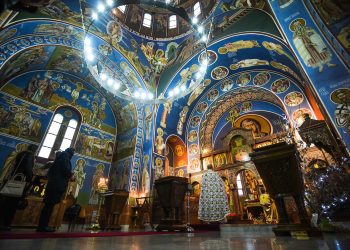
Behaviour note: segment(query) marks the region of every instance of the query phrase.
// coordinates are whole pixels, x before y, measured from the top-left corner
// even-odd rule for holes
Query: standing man
[[[213,168],[212,164],[207,165],[208,171],[203,175],[202,180],[202,185],[199,202],[198,218],[203,221],[210,222],[214,222],[223,220],[230,212],[228,202],[225,186],[224,182],[218,174],[211,169]]]
[[[23,174],[26,178],[25,180],[27,183],[26,187],[23,193],[23,197],[15,197],[0,195],[0,231],[10,231],[11,229],[10,225],[15,215],[17,207],[21,199],[25,197],[27,191],[31,183],[33,174],[32,175],[32,170],[34,165],[35,159],[35,153],[38,147],[36,145],[30,144],[27,149],[18,153],[15,159],[14,164],[7,169],[3,176],[4,177],[3,182],[0,186],[5,185],[8,180],[17,174]]]
[[[60,202],[62,197],[66,190],[68,183],[69,179],[73,176],[72,170],[72,166],[70,161],[75,152],[74,148],[67,148],[66,150],[58,154],[56,154],[56,158],[53,164],[50,168],[48,172],[48,179],[44,199],[45,204],[41,212],[39,223],[37,230],[37,232],[53,232],[56,231],[52,228],[48,227],[48,224],[55,205]]]

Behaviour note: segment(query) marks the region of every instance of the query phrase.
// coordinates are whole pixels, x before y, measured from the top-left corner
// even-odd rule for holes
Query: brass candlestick
[[[99,221],[101,208],[103,199],[103,195],[108,189],[108,184],[107,186],[108,179],[106,178],[100,178],[98,185],[98,190],[97,188],[98,196],[98,208],[96,216],[95,223],[92,223],[90,227],[91,230],[100,230],[101,227],[100,226]]]

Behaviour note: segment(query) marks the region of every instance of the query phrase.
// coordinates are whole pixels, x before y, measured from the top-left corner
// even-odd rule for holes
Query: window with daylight
[[[241,174],[240,172],[237,176],[236,180],[237,182],[237,187],[239,196],[243,196],[244,195],[243,190],[242,180],[241,178]]]
[[[123,13],[125,13],[126,7],[126,5],[122,5],[118,7],[117,8]]]
[[[200,4],[198,1],[194,6],[194,17],[198,17],[201,13],[201,9]]]
[[[143,26],[150,28],[151,26],[152,18],[151,14],[147,13],[144,14],[143,22]]]
[[[59,112],[62,110],[57,110],[52,120],[46,135],[40,148],[38,156],[44,158],[50,158],[57,149],[62,151],[72,146],[73,145],[73,141],[77,135],[79,122],[77,118],[79,116],[75,110],[68,108],[63,108],[64,112]],[[69,116],[64,116],[63,113],[74,114]]]
[[[177,27],[177,19],[176,15],[171,15],[169,18],[169,29],[173,29]]]

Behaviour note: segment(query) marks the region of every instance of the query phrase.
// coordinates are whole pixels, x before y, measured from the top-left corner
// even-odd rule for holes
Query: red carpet
[[[28,239],[51,238],[65,238],[86,237],[105,237],[122,236],[126,236],[149,235],[153,235],[172,234],[181,233],[179,232],[124,232],[115,232],[107,231],[105,232],[60,232],[50,233],[28,232],[7,232],[5,233],[1,232],[0,235],[0,239]]]

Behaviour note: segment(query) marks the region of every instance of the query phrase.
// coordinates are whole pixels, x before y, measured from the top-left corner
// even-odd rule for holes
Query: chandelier
[[[208,67],[207,43],[209,39],[211,27],[211,23],[207,22],[200,23],[196,17],[191,19],[183,8],[176,6],[173,1],[167,0],[152,0],[148,1],[142,0],[131,1],[117,0],[96,1],[96,6],[83,9],[82,2],[80,2],[84,32],[84,59],[91,74],[101,87],[115,96],[119,97],[126,100],[141,104],[158,104],[176,100],[185,96],[190,93],[202,83],[205,77]],[[119,21],[113,13],[113,10],[118,7],[133,4],[143,5],[157,8],[164,9],[178,16],[190,24],[191,30],[188,36],[191,36],[193,47],[192,53],[170,78],[168,85],[160,91],[158,88],[159,84],[156,79],[150,84],[145,84],[145,75],[141,76],[120,51],[121,46],[119,44],[123,38],[123,30]],[[188,78],[186,83],[176,85],[170,84],[179,71],[184,65],[194,62],[198,63],[192,73]],[[138,54],[134,51],[126,51],[131,54],[128,58],[138,59]],[[171,89],[169,85],[175,85]],[[134,46],[140,46],[137,44],[132,44]],[[101,31],[103,27],[104,32]]]

